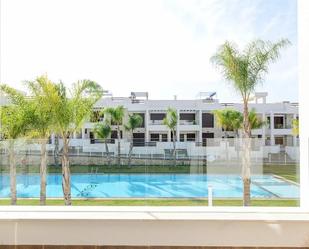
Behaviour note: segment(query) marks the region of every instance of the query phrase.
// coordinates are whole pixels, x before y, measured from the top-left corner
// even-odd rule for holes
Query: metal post
[[[307,69],[307,62],[309,54],[308,49],[305,49],[309,42],[309,38],[306,32],[306,30],[309,24],[309,5],[307,0],[300,0],[296,3],[298,3],[298,44],[298,48],[301,49],[302,53],[300,53],[298,58],[299,72],[298,74],[299,78],[299,82],[300,104],[299,108],[300,118],[300,159],[300,207],[309,210],[309,197],[308,193],[309,185],[309,169],[308,165],[309,131],[308,127],[309,127],[308,107],[309,101],[308,96],[308,81],[309,73]]]
[[[213,190],[211,185],[209,185],[208,188],[208,206],[211,207],[213,206]]]

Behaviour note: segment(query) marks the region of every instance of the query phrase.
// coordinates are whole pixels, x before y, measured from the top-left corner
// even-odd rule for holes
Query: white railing
[[[150,120],[149,123],[151,125],[163,125],[163,120]]]
[[[197,125],[197,122],[194,120],[180,120],[179,123],[181,125]]]

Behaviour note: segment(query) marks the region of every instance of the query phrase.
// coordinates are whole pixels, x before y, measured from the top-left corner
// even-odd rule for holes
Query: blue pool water
[[[208,186],[212,186],[214,197],[223,198],[238,198],[242,197],[242,181],[240,177],[235,175],[209,175],[187,174],[91,174],[72,174],[71,180],[72,184],[72,198],[158,198],[162,197],[169,198],[176,198],[183,197],[191,198],[208,197]],[[274,177],[270,175],[265,175],[252,177],[251,193],[252,197],[261,198],[299,198],[299,187],[291,183]],[[26,175],[17,175],[17,196],[24,198],[39,197],[40,178],[38,174],[30,174]],[[63,196],[62,191],[62,178],[61,174],[49,174],[47,177],[47,197],[51,197],[55,198]],[[10,197],[9,179],[9,175],[0,175],[0,198]]]

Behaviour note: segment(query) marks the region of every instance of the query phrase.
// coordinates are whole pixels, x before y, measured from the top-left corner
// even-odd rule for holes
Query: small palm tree
[[[299,134],[299,120],[297,119],[293,119],[292,122],[292,132],[294,136],[298,136]]]
[[[55,125],[54,127],[57,134],[62,138],[63,145],[61,161],[62,169],[62,185],[64,196],[65,205],[71,205],[71,178],[70,173],[69,150],[69,146],[70,138],[74,132],[79,131],[86,120],[88,120],[91,114],[94,104],[102,97],[102,88],[95,82],[88,80],[82,80],[74,84],[72,89],[69,95],[66,88],[62,82],[56,85],[57,95],[53,98],[51,98],[49,104],[53,106],[52,111],[55,118]]]
[[[143,121],[141,115],[137,114],[132,114],[134,115],[129,115],[128,123],[125,125],[125,129],[131,133],[130,145],[128,161],[128,166],[130,169],[131,165],[131,161],[133,148],[133,134],[134,130],[142,125]]]
[[[27,119],[28,104],[23,95],[14,89],[6,85],[0,85],[0,91],[4,92],[9,98],[11,103],[7,106],[1,106],[0,108],[1,128],[0,132],[3,138],[8,139],[8,148],[10,171],[10,183],[11,201],[11,205],[16,205],[17,201],[16,180],[16,164],[15,145],[16,139],[24,135],[27,129],[28,120]]]
[[[115,124],[117,127],[117,133],[118,151],[118,155],[117,161],[118,167],[120,167],[121,161],[121,143],[120,145],[121,134],[120,125],[122,124],[124,115],[124,107],[122,106],[118,106],[115,108],[106,108],[104,111],[105,114],[107,114],[107,118],[110,118],[112,124]]]
[[[41,152],[40,175],[40,204],[45,206],[46,202],[46,188],[47,166],[47,148],[46,150],[47,141],[53,130],[53,127],[55,123],[55,119],[53,115],[53,107],[50,103],[50,99],[57,98],[57,92],[54,83],[50,81],[46,75],[44,75],[39,77],[35,80],[26,82],[32,96],[31,103],[32,111],[28,113],[30,113],[31,118],[29,118],[30,122],[31,129],[30,136],[32,137],[39,138],[39,142],[41,145]]]
[[[231,109],[225,109],[223,110],[218,110],[214,111],[214,116],[215,114],[217,124],[223,129],[224,133],[225,142],[226,156],[227,161],[229,157],[228,150],[228,131],[233,131],[238,138],[238,131],[241,127],[242,119],[242,114],[239,112],[235,110]]]
[[[95,130],[94,130],[96,134],[99,138],[104,140],[106,156],[107,158],[108,166],[111,166],[111,158],[109,152],[108,143],[108,139],[110,136],[112,130],[110,124],[107,122],[103,122],[105,123],[100,123],[95,126]]]
[[[254,129],[259,129],[263,127],[265,124],[266,126],[266,121],[264,121],[259,117],[257,115],[255,110],[254,109],[249,112],[249,116],[250,132],[250,137],[251,135],[251,130]]]
[[[166,116],[163,121],[163,124],[166,125],[171,132],[173,137],[173,152],[174,164],[176,167],[176,132],[178,120],[178,117],[177,110],[172,108],[168,108],[166,115]]]
[[[218,110],[214,111],[214,114],[216,118],[216,121],[218,124],[223,129],[225,138],[229,137],[228,136],[228,131],[233,131],[237,137],[238,135],[238,131],[241,127],[242,121],[242,114],[239,112],[235,110],[231,109],[225,109],[223,110]]]
[[[269,64],[278,60],[281,49],[291,43],[286,39],[282,39],[277,42],[273,43],[269,41],[256,40],[248,44],[244,51],[239,51],[236,45],[228,41],[221,45],[214,56],[210,60],[221,69],[221,73],[227,81],[231,82],[236,92],[237,92],[241,95],[243,102],[243,120],[244,154],[242,164],[243,194],[243,204],[246,206],[250,205],[250,194],[251,176],[250,169],[251,151],[250,138],[251,132],[250,128],[248,103],[251,96],[254,92],[259,83],[263,82],[265,76],[268,72]]]

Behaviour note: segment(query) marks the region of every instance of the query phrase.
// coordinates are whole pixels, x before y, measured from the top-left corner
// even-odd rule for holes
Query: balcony
[[[163,124],[163,120],[150,120],[150,122],[148,124],[148,131],[158,131],[156,132],[163,131],[168,131],[168,130],[167,126]]]
[[[199,131],[200,127],[197,123],[197,121],[195,120],[180,120],[179,123],[179,127],[180,131]]]
[[[279,123],[274,123],[274,128],[271,132],[270,125],[267,126],[266,134],[268,135],[272,132],[273,135],[293,135],[292,130],[292,126],[291,124]]]
[[[170,243],[174,245],[190,243],[197,246],[209,243],[209,238],[217,238],[219,244],[223,233],[233,238],[227,242],[231,245],[233,239],[239,238],[242,243],[246,240],[246,245],[250,245],[256,236],[255,229],[260,229],[258,245],[262,246],[275,240],[282,241],[282,234],[289,233],[287,245],[293,245],[301,239],[298,231],[295,241],[291,239],[291,233],[308,226],[309,219],[307,214],[292,217],[291,210],[297,210],[289,207],[289,216],[285,217],[274,212],[280,208],[254,207],[217,207],[227,200],[228,205],[239,205],[243,194],[241,178],[233,176],[230,172],[239,161],[237,151],[224,140],[219,139],[220,144],[209,147],[195,146],[195,142],[185,143],[177,142],[176,165],[173,165],[173,143],[156,143],[152,146],[141,146],[133,148],[131,169],[126,166],[131,142],[122,140],[120,153],[121,165],[117,164],[118,152],[118,144],[108,144],[109,153],[106,153],[104,144],[90,144],[79,149],[70,148],[70,153],[73,205],[91,204],[104,205],[122,202],[123,207],[49,207],[2,207],[2,218],[5,222],[1,224],[3,243],[11,243],[10,234],[16,235],[14,243],[21,244],[55,244],[101,244],[105,243],[119,245],[122,239],[130,236],[129,244],[143,246],[146,242],[157,245]],[[38,194],[39,186],[38,174],[40,155],[36,141],[18,142],[15,147],[19,152],[16,157],[18,165],[17,173],[19,186],[18,199],[21,203],[38,203],[38,199],[30,199]],[[285,198],[292,198],[296,203],[298,196],[291,195],[298,187],[298,185],[259,171],[262,177],[254,175],[252,179],[255,189],[256,201],[267,203],[276,201],[285,202],[288,207],[291,202]],[[54,172],[47,180],[47,203],[62,205],[61,168],[53,165],[48,165],[48,172]],[[2,163],[1,195],[5,202],[9,193],[8,174],[9,166],[5,158]],[[238,223],[241,228],[247,231],[253,229],[250,239],[230,235],[237,232],[234,225]],[[252,155],[255,163],[257,158],[262,167],[262,151],[253,150]],[[192,207],[166,207],[171,204],[191,203]],[[198,231],[192,236],[182,236],[188,229]],[[166,238],[166,222],[168,222],[172,232]],[[210,192],[216,206],[210,208]],[[52,164],[55,156],[51,149],[49,159]],[[142,206],[136,207],[125,207],[128,202]],[[30,167],[26,167],[25,157],[32,163]],[[306,221],[298,222],[294,220],[306,216]],[[260,240],[261,236],[269,236],[269,240]],[[207,161],[207,172],[203,171],[205,161]],[[285,228],[278,234],[278,225]],[[70,231],[73,235],[68,237],[64,231]],[[153,203],[162,206],[150,207]],[[8,145],[2,141],[2,148]],[[227,170],[226,174],[222,174],[222,169]],[[272,188],[280,184],[280,189]],[[132,227],[136,227],[140,233],[136,232]],[[207,237],[203,236],[207,227]],[[2,156],[6,158],[7,149]],[[227,228],[221,231],[224,224]],[[92,236],[81,236],[87,233]],[[197,202],[202,207],[196,207]],[[227,168],[223,166],[228,162]],[[286,165],[286,170],[291,165]]]
[[[179,125],[197,125],[197,122],[194,120],[179,120]]]
[[[163,125],[163,120],[150,120],[149,123],[149,125]]]
[[[276,123],[274,125],[274,129],[292,129],[292,125],[290,124]]]

